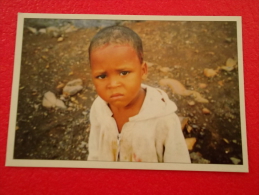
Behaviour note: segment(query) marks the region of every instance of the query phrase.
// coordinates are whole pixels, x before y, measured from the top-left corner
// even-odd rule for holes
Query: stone
[[[55,106],[62,109],[66,109],[66,107],[63,101],[59,99],[57,99],[56,102]]]
[[[237,61],[231,58],[228,58],[226,62],[226,66],[229,67],[233,67],[237,65]]]
[[[178,81],[179,80],[171,79],[161,79],[159,82],[160,86],[167,86],[171,89],[174,94],[177,94],[183,96],[188,96],[192,94],[192,92],[188,90],[187,91],[183,84]]]
[[[222,80],[217,82],[219,83],[218,84],[221,86],[225,85],[224,84],[224,81]]]
[[[226,71],[229,72],[235,69],[233,68],[235,67],[226,66],[222,66],[221,69]]]
[[[194,91],[193,90],[191,95],[193,96],[194,100],[200,103],[209,103],[209,101],[207,99],[203,98],[199,92]]]
[[[203,108],[202,111],[204,114],[210,114],[211,112],[209,109],[205,108]]]
[[[197,140],[197,139],[193,137],[191,138],[186,138],[185,141],[187,145],[188,150],[190,151],[194,148],[193,147],[195,144]]]
[[[192,152],[190,155],[190,157],[192,161],[192,163],[204,164],[208,164],[211,162],[209,160],[202,158],[202,155],[198,152]]]
[[[47,32],[48,31],[44,28],[41,29],[40,28],[38,32],[41,34],[46,34]]]
[[[150,67],[154,66],[154,63],[148,62],[146,62],[147,66]]]
[[[27,27],[27,28],[31,33],[36,34],[38,33],[36,28],[31,27]]]
[[[46,28],[46,33],[55,37],[57,37],[60,33],[60,32],[59,28],[52,26],[50,26]]]
[[[158,69],[162,72],[166,73],[171,71],[172,70],[168,67],[161,67]]]
[[[233,157],[230,158],[230,159],[233,163],[234,164],[236,165],[240,163],[242,161],[240,159]]]
[[[209,78],[211,78],[217,75],[218,74],[218,70],[216,70],[205,68],[204,71],[204,75]]]
[[[78,27],[77,29],[74,25],[70,24],[68,24],[60,28],[60,32],[61,31],[65,33],[68,33],[73,32],[78,30]]]
[[[188,133],[191,133],[192,129],[193,128],[189,125],[187,125],[187,129],[186,127]]]
[[[223,138],[224,141],[228,144],[229,144],[229,141],[225,138]]]
[[[55,107],[57,99],[54,93],[53,93],[49,91],[45,93],[43,99],[42,104],[43,106],[48,108]]]
[[[56,89],[60,89],[64,87],[65,85],[63,83],[59,83],[59,84],[56,88]]]
[[[187,101],[188,105],[193,106],[195,105],[195,102],[193,101]]]
[[[207,84],[203,83],[200,83],[198,84],[199,88],[203,89],[207,87]]]
[[[57,40],[59,42],[61,42],[65,39],[63,37],[59,37]]]
[[[179,117],[179,118],[181,125],[181,129],[183,130],[188,123],[189,119],[188,117]]]
[[[83,89],[82,83],[83,85],[83,83],[81,79],[75,79],[75,80],[68,82],[64,88],[63,89],[63,95],[66,96],[71,96],[77,93]]]

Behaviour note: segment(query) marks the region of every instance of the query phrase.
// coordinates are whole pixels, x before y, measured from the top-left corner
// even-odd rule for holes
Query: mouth
[[[115,94],[113,94],[109,97],[114,100],[120,99],[125,95],[117,93]]]

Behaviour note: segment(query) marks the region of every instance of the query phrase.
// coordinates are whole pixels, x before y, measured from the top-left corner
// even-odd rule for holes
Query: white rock
[[[59,42],[63,41],[65,39],[62,37],[60,37],[56,40]]]
[[[161,70],[159,71],[166,73],[172,70],[168,67],[162,67],[158,69]]]
[[[210,114],[211,112],[209,109],[205,108],[203,108],[202,111],[204,114]]]
[[[205,68],[204,71],[204,75],[207,77],[211,78],[217,75],[218,71],[216,70]]]
[[[227,66],[222,66],[221,69],[229,72],[230,70],[231,72],[234,68],[235,67]]]
[[[146,62],[147,66],[150,67],[154,66],[154,63],[148,62]]]
[[[187,102],[190,106],[194,106],[195,104],[195,102],[193,101],[187,101]]]
[[[62,109],[66,109],[66,107],[63,101],[59,99],[57,99],[56,102],[55,106]]]
[[[47,33],[50,33],[55,31],[59,31],[59,29],[58,28],[53,26],[50,26],[46,28]]]
[[[183,130],[188,123],[189,119],[188,117],[183,117],[179,116],[179,118],[181,125],[181,129]]]
[[[226,62],[226,66],[228,67],[232,67],[236,66],[237,62],[237,61],[231,58],[228,58]]]
[[[45,28],[42,28],[41,30],[40,28],[38,32],[42,34],[46,34],[46,32],[47,32]]]
[[[37,29],[32,27],[27,27],[28,30],[34,34],[37,34]]]
[[[234,164],[236,165],[240,163],[242,161],[240,159],[233,157],[230,158],[230,159],[233,163]]]
[[[44,94],[42,105],[43,105],[43,106],[48,108],[55,107],[57,99],[56,98],[55,94],[49,91]]]
[[[205,103],[209,103],[209,101],[207,99],[203,98],[199,92],[193,91],[192,90],[192,94],[191,94],[196,102]]]
[[[73,80],[67,83],[66,86],[71,86],[82,85],[83,83],[82,79],[77,79]]]
[[[161,79],[159,82],[160,86],[166,86],[170,87],[173,93],[176,94],[183,96],[188,96],[192,94],[192,92],[191,92],[185,88],[183,84],[178,81],[174,79]]]
[[[73,25],[72,24],[68,24],[60,28],[60,31],[66,33],[74,32],[75,31],[79,29],[77,28]]]
[[[193,163],[205,164],[209,164],[211,162],[208,160],[201,157],[203,156],[199,153],[197,152],[193,152],[190,154],[190,158],[191,158]]]
[[[196,143],[197,139],[193,137],[191,138],[186,138],[185,141],[187,145],[188,150],[192,150],[195,143]]]
[[[75,94],[82,90],[83,88],[82,84],[83,84],[82,80],[81,79],[77,79],[72,81],[71,81],[67,83],[65,87],[63,89],[63,95],[68,96],[74,95]]]
[[[75,94],[83,89],[83,86],[78,86],[80,85],[76,86],[65,86],[63,90],[63,94],[65,95],[69,95],[70,96]]]

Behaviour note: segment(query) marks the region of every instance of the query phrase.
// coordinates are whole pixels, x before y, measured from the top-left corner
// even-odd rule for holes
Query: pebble
[[[62,37],[60,37],[56,40],[59,42],[63,41],[65,39]]]
[[[57,99],[56,102],[55,106],[62,109],[66,109],[66,107],[63,101],[59,99]]]
[[[48,108],[55,107],[57,99],[54,93],[53,93],[49,91],[45,93],[43,99],[42,104],[43,106]]]
[[[191,133],[192,129],[192,127],[188,125],[187,128],[187,132],[190,133]]]
[[[187,91],[185,87],[184,87],[182,83],[181,84],[178,80],[172,79],[161,79],[159,82],[160,86],[166,86],[170,87],[173,93],[176,94],[183,96],[188,96],[192,94],[192,92],[188,90]]]
[[[198,152],[192,152],[190,155],[191,160],[192,158],[193,163],[210,164],[209,163],[211,162],[209,160],[202,158],[202,155]]]
[[[228,58],[226,62],[226,66],[228,67],[232,67],[236,66],[237,62],[237,61],[231,58]]]
[[[172,70],[168,67],[162,67],[158,69],[161,70],[159,71],[166,73]]]
[[[148,62],[146,62],[147,66],[150,67],[154,66],[154,63]]]
[[[209,78],[211,78],[217,75],[218,71],[219,70],[215,70],[206,68],[204,70],[204,75]]]
[[[181,124],[181,129],[183,130],[187,124],[189,120],[189,118],[187,117],[179,117]]]
[[[195,105],[195,102],[193,101],[188,101],[188,103],[187,101],[188,105],[193,106]]]
[[[224,141],[228,144],[229,144],[229,141],[225,138],[223,138]]]
[[[46,34],[46,32],[47,32],[45,28],[42,28],[41,30],[40,28],[38,32],[41,34]]]
[[[235,67],[223,66],[222,65],[221,69],[229,72],[233,70],[234,68]]]
[[[232,39],[230,38],[225,38],[225,41],[229,43],[233,42],[232,41]]]
[[[240,163],[242,161],[240,159],[233,157],[230,158],[230,159],[233,163],[234,164],[236,165]]]
[[[186,138],[185,141],[187,145],[188,150],[190,150],[190,152],[193,148],[193,147],[197,140],[197,139],[193,137],[191,138]]]
[[[205,108],[203,108],[202,111],[204,114],[210,114],[211,112],[209,109]]]
[[[198,84],[199,88],[203,89],[207,87],[207,84],[203,83],[200,83]]]
[[[68,96],[74,95],[83,89],[82,83],[83,85],[83,83],[81,79],[76,79],[74,80],[73,80],[67,83],[65,87],[63,89],[63,95]]]
[[[27,27],[27,28],[31,33],[36,34],[37,34],[37,29],[32,27]]]
[[[209,103],[209,101],[207,99],[203,98],[199,92],[193,91],[192,90],[192,95],[194,98],[194,100],[200,103]]]

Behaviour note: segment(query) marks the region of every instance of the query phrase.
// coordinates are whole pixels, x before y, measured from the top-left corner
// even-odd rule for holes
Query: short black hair
[[[124,26],[111,26],[102,29],[93,37],[90,43],[88,51],[89,53],[89,58],[90,60],[90,55],[93,49],[97,48],[106,44],[129,44],[133,47],[137,54],[141,64],[143,63],[143,50],[142,41],[138,34],[129,28]]]

